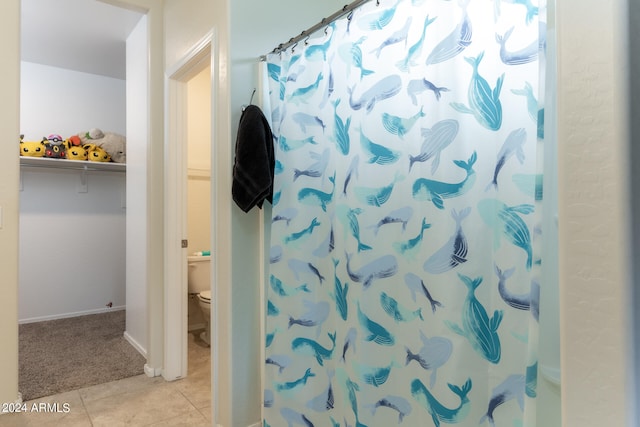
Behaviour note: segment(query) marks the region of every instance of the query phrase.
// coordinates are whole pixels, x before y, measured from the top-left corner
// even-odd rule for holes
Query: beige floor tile
[[[211,422],[212,420],[212,410],[211,406],[207,406],[209,407],[199,408],[199,410],[200,412],[208,422]]]
[[[211,423],[197,410],[194,410],[187,413],[174,418],[162,421],[158,423],[151,424],[150,427],[210,427]]]
[[[196,408],[171,384],[163,384],[123,393],[84,403],[94,427],[131,426],[143,426],[184,415]]]
[[[119,394],[143,389],[149,387],[167,383],[162,377],[156,377],[152,378],[143,374],[137,376],[126,378],[111,382],[88,387],[78,390],[82,399],[85,403],[91,401]]]
[[[193,405],[195,407],[199,409],[207,406],[211,406],[211,388],[210,373],[204,374],[191,374],[186,378],[178,380],[172,383]]]
[[[71,427],[91,427],[91,422],[78,392],[74,391],[33,400],[23,403],[23,408],[27,411],[21,413],[5,414],[0,416],[0,427],[56,427],[60,426]]]

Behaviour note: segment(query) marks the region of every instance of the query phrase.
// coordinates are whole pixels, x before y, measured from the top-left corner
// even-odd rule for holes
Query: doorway
[[[211,159],[211,118],[212,92],[211,88],[212,72],[212,32],[194,46],[188,54],[168,72],[167,87],[168,106],[167,117],[166,196],[166,257],[165,272],[167,285],[165,289],[166,315],[164,366],[163,375],[165,379],[172,380],[187,377],[188,367],[189,311],[198,314],[196,304],[190,302],[188,287],[187,255],[191,253],[213,248],[211,233],[211,188],[214,178],[210,171],[211,162],[201,159],[205,156]],[[201,192],[208,177],[209,207],[207,218],[203,220],[200,215],[189,215],[189,189]],[[192,220],[201,224],[202,232],[190,230],[188,225],[190,216],[200,217]],[[188,108],[208,102],[209,108],[204,107],[202,111],[190,112]],[[216,253],[211,252],[211,283],[213,283]],[[201,92],[197,103],[190,94],[195,84]],[[189,139],[202,138],[191,146]],[[193,135],[194,119],[198,134]],[[202,221],[209,221],[205,226]]]

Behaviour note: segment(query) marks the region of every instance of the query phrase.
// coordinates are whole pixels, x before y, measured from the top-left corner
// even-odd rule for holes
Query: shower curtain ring
[[[291,50],[292,53],[296,52],[295,51],[296,46],[297,48],[298,42],[295,42],[292,47]]]

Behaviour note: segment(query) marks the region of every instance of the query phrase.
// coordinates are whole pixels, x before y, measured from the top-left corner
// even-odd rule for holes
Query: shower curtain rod
[[[357,0],[343,7],[343,8],[328,17],[324,18],[318,23],[306,30],[302,31],[299,35],[292,38],[288,41],[277,46],[270,53],[277,53],[285,50],[289,47],[297,43],[303,39],[310,37],[312,34],[331,23],[371,0]],[[266,54],[259,57],[261,61],[266,61]],[[378,5],[380,4],[380,0],[376,0]]]

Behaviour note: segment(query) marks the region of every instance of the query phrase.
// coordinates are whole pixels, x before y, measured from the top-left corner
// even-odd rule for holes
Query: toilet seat
[[[202,291],[199,295],[199,299],[203,302],[208,303],[210,303],[211,299],[211,291],[209,290],[204,290],[206,291]]]

